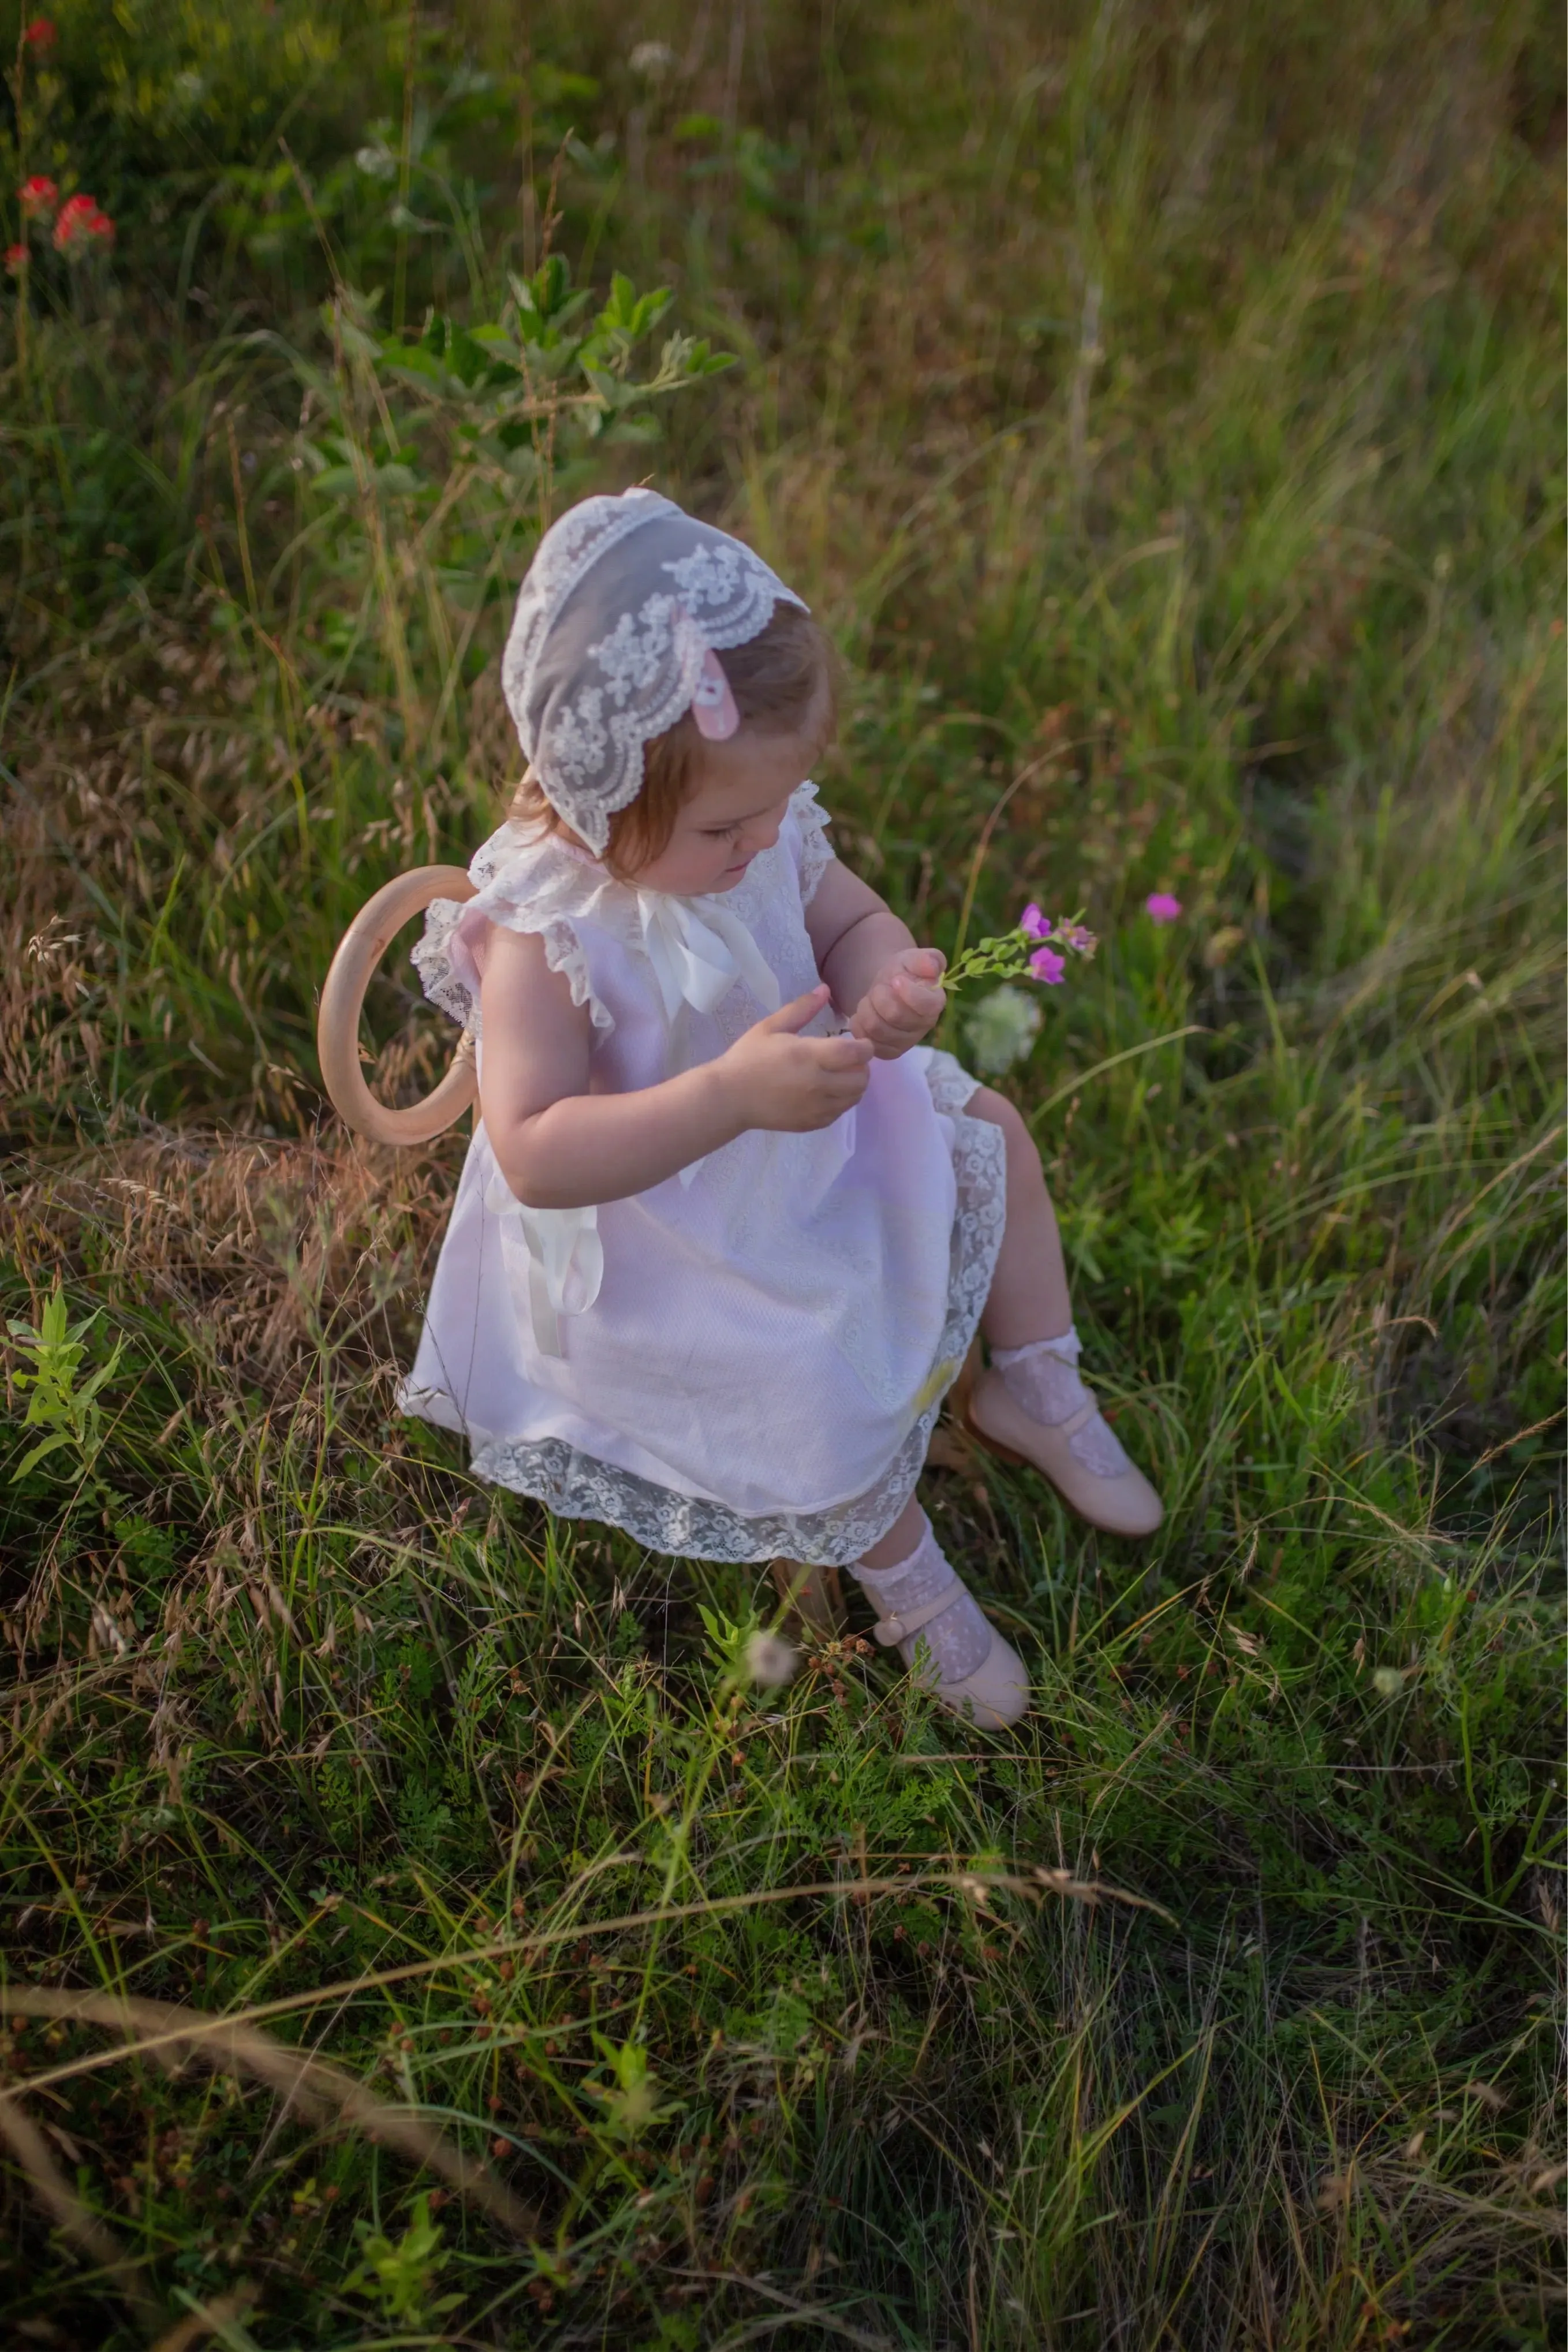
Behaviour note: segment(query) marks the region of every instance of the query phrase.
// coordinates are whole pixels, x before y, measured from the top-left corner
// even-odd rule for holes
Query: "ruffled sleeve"
[[[477,894],[466,902],[437,898],[427,908],[423,936],[411,954],[426,997],[473,1034],[480,1031],[480,986],[490,925],[542,938],[549,968],[568,979],[574,1005],[588,1005],[595,1030],[607,1034],[615,1027],[612,1015],[592,989],[588,959],[576,923],[594,892],[597,876],[586,885],[580,863],[551,842],[530,842],[521,829],[507,824],[483,846],[469,866]]]
[[[797,858],[801,908],[809,907],[825,870],[835,854],[827,839],[825,829],[831,820],[818,804],[815,785],[810,782],[800,784],[790,796],[789,810],[795,820],[799,838]]]

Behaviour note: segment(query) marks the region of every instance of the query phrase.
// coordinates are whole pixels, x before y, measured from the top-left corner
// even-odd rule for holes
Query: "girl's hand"
[[[911,947],[894,955],[879,970],[849,1022],[852,1034],[871,1043],[878,1058],[895,1058],[921,1040],[939,1020],[946,1001],[944,990],[936,984],[946,961],[939,950]]]
[[[809,1131],[826,1128],[859,1102],[866,1088],[872,1045],[852,1035],[810,1039],[797,1034],[822,1008],[831,994],[824,982],[752,1026],[710,1068],[744,1127],[783,1131]]]

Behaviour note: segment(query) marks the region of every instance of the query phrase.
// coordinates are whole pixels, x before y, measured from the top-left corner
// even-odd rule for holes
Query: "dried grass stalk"
[[[535,2232],[538,2217],[489,2171],[430,2126],[389,2104],[337,2066],[277,2042],[253,2027],[224,2021],[180,2004],[15,1985],[0,1988],[0,2013],[100,2025],[125,2034],[135,2055],[136,2037],[157,2036],[161,2054],[197,2058],[211,2069],[261,2081],[308,2123],[356,2127],[444,2180],[517,2239]],[[81,2202],[58,2171],[38,2130],[19,2106],[19,2086],[0,2095],[0,2133],[39,2198],[74,2243],[111,2272],[119,2287],[145,2313],[145,2293],[108,2227]]]

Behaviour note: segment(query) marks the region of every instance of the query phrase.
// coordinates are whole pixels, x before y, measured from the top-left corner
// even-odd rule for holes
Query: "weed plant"
[[[897,2346],[983,2352],[1311,2352],[1562,2344],[1562,363],[1560,24],[1541,6],[1287,0],[1271,10],[902,0],[663,8],[57,3],[51,46],[0,10],[0,48],[19,58],[0,162],[96,197],[119,234],[74,262],[40,234],[0,332],[5,1317],[4,2189],[5,2340],[26,2346]],[[923,1490],[943,1539],[1032,1666],[1037,1706],[1016,1737],[966,1733],[858,1639],[810,1645],[785,1686],[750,1678],[768,1579],[666,1559],[474,1484],[453,1441],[394,1412],[464,1139],[399,1157],[345,1136],[316,1084],[314,994],[348,917],[401,866],[472,854],[517,771],[495,669],[507,602],[550,501],[649,476],[750,536],[822,612],[845,656],[844,731],[821,782],[841,854],[949,952],[1040,902],[1102,936],[1006,1076],[1049,1161],[1098,1381],[1170,1507],[1145,1551],[1102,1539],[944,1429]],[[392,957],[366,1020],[382,1092],[423,1091],[452,1044]]]

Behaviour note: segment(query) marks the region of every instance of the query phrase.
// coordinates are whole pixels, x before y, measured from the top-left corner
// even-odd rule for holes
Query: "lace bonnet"
[[[700,730],[719,740],[733,732],[739,719],[716,653],[750,641],[768,625],[776,602],[805,605],[750,548],[652,491],[633,488],[619,496],[591,496],[569,510],[545,532],[520,590],[503,659],[503,691],[523,750],[549,803],[596,856],[607,847],[611,818],[633,800],[643,785],[643,746],[694,708]]]

